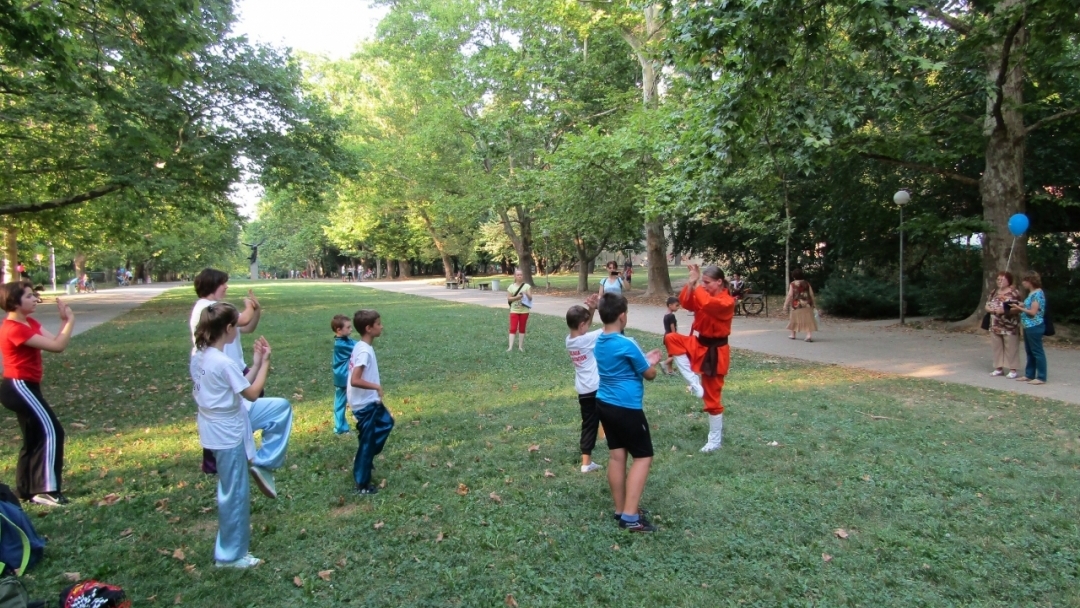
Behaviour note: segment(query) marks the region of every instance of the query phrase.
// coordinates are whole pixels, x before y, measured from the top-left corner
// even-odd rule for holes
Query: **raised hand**
[[[654,349],[645,354],[645,357],[651,366],[658,364],[661,359],[661,351],[658,349]]]
[[[587,307],[591,309],[597,308],[599,299],[599,295],[594,293],[589,296],[584,302]]]
[[[70,308],[66,303],[62,302],[60,298],[57,298],[56,304],[57,303],[59,318],[62,323],[66,323],[73,319],[74,315]]]
[[[254,290],[249,289],[245,298],[245,304],[249,306],[254,310],[260,310],[260,304],[253,291]]]
[[[700,279],[700,266],[697,264],[688,264],[688,281],[691,283],[697,283]]]

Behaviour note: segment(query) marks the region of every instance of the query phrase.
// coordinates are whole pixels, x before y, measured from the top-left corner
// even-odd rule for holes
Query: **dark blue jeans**
[[[1024,328],[1024,341],[1026,357],[1026,367],[1025,376],[1030,379],[1047,380],[1047,362],[1043,344],[1043,338],[1045,330],[1045,323],[1034,326]]]
[[[367,406],[363,410],[353,413],[357,421],[358,439],[358,448],[354,462],[354,478],[358,487],[364,487],[371,483],[371,470],[374,459],[383,449],[394,424],[394,420],[381,401]]]

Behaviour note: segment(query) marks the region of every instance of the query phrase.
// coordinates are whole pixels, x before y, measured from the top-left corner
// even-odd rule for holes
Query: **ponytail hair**
[[[203,350],[224,335],[230,325],[234,325],[238,322],[239,314],[234,306],[226,302],[214,302],[202,310],[194,333],[195,345],[198,350]]]

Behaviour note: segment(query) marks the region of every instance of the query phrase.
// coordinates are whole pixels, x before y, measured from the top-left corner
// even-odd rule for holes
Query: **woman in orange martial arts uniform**
[[[716,266],[708,266],[702,271],[698,265],[689,265],[689,279],[679,295],[680,306],[695,314],[690,335],[683,335],[673,332],[666,335],[664,341],[669,354],[678,360],[682,357],[688,358],[692,371],[699,373],[704,391],[704,411],[709,414],[710,428],[707,443],[700,451],[710,452],[721,447],[724,410],[721,399],[722,387],[730,366],[730,351],[728,343],[736,300],[727,290],[723,272]]]

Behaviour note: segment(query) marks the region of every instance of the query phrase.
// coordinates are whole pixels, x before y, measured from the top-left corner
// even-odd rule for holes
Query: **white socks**
[[[701,448],[701,452],[705,453],[713,451],[721,447],[722,440],[723,418],[723,414],[709,415],[710,427],[707,444]]]
[[[689,359],[686,355],[676,355],[673,359],[680,373],[686,381],[690,391],[693,396],[700,399],[704,397],[704,391],[701,385],[700,379],[698,375],[692,371]]]

